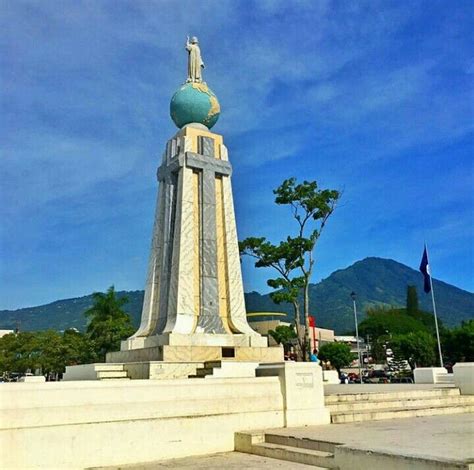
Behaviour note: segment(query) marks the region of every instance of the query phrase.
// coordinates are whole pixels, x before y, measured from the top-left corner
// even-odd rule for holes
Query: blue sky
[[[137,290],[144,286],[157,186],[155,174],[165,143],[177,131],[169,117],[169,99],[186,77],[185,37],[198,35],[206,67],[204,78],[220,99],[222,114],[214,130],[224,135],[234,169],[233,182],[239,238],[259,234],[276,241],[295,230],[286,208],[274,206],[272,190],[289,176],[317,180],[321,187],[343,189],[344,195],[319,244],[314,282],[369,255],[392,258],[417,269],[425,239],[429,245],[433,276],[468,290],[474,291],[473,36],[474,4],[470,1],[255,1],[36,1],[4,0],[0,5],[1,107],[1,171],[0,308],[18,308],[86,294],[115,284],[117,289]],[[267,291],[266,274],[245,261],[243,267],[245,290]]]

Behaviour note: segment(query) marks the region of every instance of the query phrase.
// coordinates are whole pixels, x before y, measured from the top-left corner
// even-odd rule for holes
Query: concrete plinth
[[[341,383],[338,372],[335,370],[325,370],[327,371],[323,371],[323,378],[324,384],[339,384]]]
[[[456,363],[453,368],[454,380],[455,385],[459,388],[462,395],[474,395],[474,363],[472,362],[470,363]]]
[[[315,363],[297,362],[287,361],[282,363],[266,364],[259,367],[256,371],[257,377],[274,376],[279,376],[284,401],[285,421],[285,427],[307,425],[329,424],[330,420],[330,414],[324,403],[324,392],[321,367]]]
[[[437,383],[437,379],[438,375],[443,375],[447,374],[447,370],[443,367],[427,367],[423,368],[418,368],[414,369],[414,377],[415,383],[424,384],[433,384]]]
[[[45,382],[46,380],[44,376],[35,376],[27,375],[22,377],[17,381],[22,382],[26,382],[30,383],[34,382],[38,383]]]

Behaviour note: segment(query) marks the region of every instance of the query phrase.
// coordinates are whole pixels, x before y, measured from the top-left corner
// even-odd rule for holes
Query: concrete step
[[[224,361],[221,363],[221,367],[214,367],[212,375],[208,375],[205,377],[209,379],[218,378],[250,378],[256,376],[256,369],[259,365],[259,362],[235,361]]]
[[[198,368],[196,371],[196,376],[201,377],[205,377],[213,374],[214,369],[213,368],[209,368],[205,367],[207,368]]]
[[[448,396],[407,399],[393,399],[382,401],[350,401],[330,404],[326,405],[331,413],[344,412],[353,412],[369,410],[370,411],[383,410],[389,408],[422,407],[432,407],[454,405],[474,405],[474,396]]]
[[[97,376],[98,380],[109,379],[128,379],[127,372],[123,370],[114,370],[110,371],[97,371]]]
[[[124,371],[124,364],[122,363],[112,363],[106,364],[108,363],[104,363],[102,364],[94,364],[94,369],[96,372],[115,371]]]
[[[188,378],[201,378],[212,377],[213,373],[214,373],[214,369],[220,369],[222,365],[222,361],[205,361],[204,363],[204,367],[201,367],[196,369],[196,373],[192,375],[189,375]]]
[[[204,363],[204,367],[207,368],[218,368],[222,367],[222,361],[218,360],[219,361],[205,361]]]
[[[436,383],[441,384],[454,384],[454,375],[452,374],[438,374],[436,377]]]
[[[335,447],[340,444],[338,443],[315,440],[304,438],[274,434],[269,433],[265,433],[265,442],[275,444],[286,445],[295,448],[302,448],[312,450],[322,451],[323,452],[334,453]]]
[[[416,390],[410,389],[399,391],[375,392],[349,393],[332,394],[325,396],[325,404],[328,405],[342,402],[369,401],[372,403],[378,401],[384,401],[396,399],[405,399],[426,398],[435,397],[458,396],[460,395],[459,388],[445,388],[426,390]],[[350,390],[351,385],[348,386]]]
[[[393,408],[389,408],[372,411],[346,412],[341,412],[331,413],[331,422],[335,424],[365,421],[415,417],[430,416],[448,414],[469,413],[474,412],[474,404],[468,405],[458,405],[413,407]]]
[[[122,381],[125,380],[131,380],[131,378],[129,377],[104,377],[106,378],[101,378],[97,380],[105,381],[109,381],[118,380]]]
[[[334,454],[331,452],[319,450],[318,446],[330,445],[327,443],[323,443],[290,437],[266,434],[262,431],[247,431],[235,433],[235,450],[241,452],[253,454],[271,458],[310,465],[320,468],[328,469],[337,467],[334,462]]]
[[[268,443],[254,444],[252,453],[266,457],[271,458],[309,465],[313,465],[328,469],[331,468],[336,468],[334,461],[334,456],[332,453],[308,449],[300,447],[299,448],[295,447],[278,444]]]

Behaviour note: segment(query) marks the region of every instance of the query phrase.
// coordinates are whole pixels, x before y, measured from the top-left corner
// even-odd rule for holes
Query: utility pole
[[[359,342],[358,325],[357,314],[356,301],[356,294],[353,290],[350,295],[353,302],[354,316],[355,324],[356,336],[357,348],[358,358],[359,378],[361,385],[363,382],[362,378],[361,365],[361,361],[360,346]]]

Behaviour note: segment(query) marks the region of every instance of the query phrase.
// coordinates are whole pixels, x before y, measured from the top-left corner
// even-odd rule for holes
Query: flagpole
[[[439,355],[440,365],[440,367],[443,367],[443,359],[441,347],[437,317],[436,306],[435,302],[433,285],[431,268],[431,264],[428,261],[429,271],[429,277],[430,281],[431,293],[435,323],[437,339]],[[425,245],[426,251],[427,253],[428,259],[429,261],[428,250],[426,244]]]

